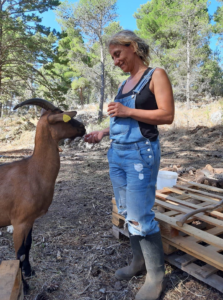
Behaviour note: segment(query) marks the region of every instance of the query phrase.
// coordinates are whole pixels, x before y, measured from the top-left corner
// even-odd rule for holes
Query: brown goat
[[[37,105],[45,109],[44,110],[36,127],[35,146],[34,151],[31,157],[18,161],[1,165],[0,170],[0,227],[11,225],[14,227],[13,237],[16,256],[21,262],[21,266],[25,272],[26,277],[34,274],[29,263],[29,253],[32,241],[32,229],[35,219],[46,213],[53,199],[54,189],[55,182],[60,168],[60,160],[58,148],[58,143],[61,139],[68,138],[73,138],[85,135],[85,129],[84,125],[73,118],[77,112],[63,112],[58,108],[54,107],[50,102],[42,99],[29,99],[16,106],[15,109],[24,105]],[[24,281],[24,290],[28,289],[28,284]]]

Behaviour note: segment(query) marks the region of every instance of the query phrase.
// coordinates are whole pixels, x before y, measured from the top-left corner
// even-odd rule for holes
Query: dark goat
[[[24,105],[37,105],[44,108],[36,129],[35,144],[34,152],[31,157],[18,161],[6,164],[0,165],[0,227],[11,225],[14,227],[13,237],[16,256],[21,262],[21,266],[24,270],[26,276],[30,276],[35,273],[32,272],[29,260],[29,253],[32,241],[32,229],[35,219],[46,213],[53,199],[54,189],[55,182],[60,168],[60,160],[58,148],[58,143],[61,139],[68,138],[74,138],[85,134],[85,125],[72,118],[76,115],[76,111],[63,112],[46,100],[40,99],[29,99],[16,106],[15,109]],[[28,287],[27,283],[24,281],[25,290]]]

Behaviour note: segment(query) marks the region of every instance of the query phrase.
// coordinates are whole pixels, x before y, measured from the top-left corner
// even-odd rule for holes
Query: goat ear
[[[77,115],[77,111],[70,111],[68,112],[64,112],[64,114],[66,114],[70,116],[71,118],[76,116]]]
[[[62,122],[62,121],[66,123],[70,121],[75,115],[76,117],[77,112],[75,111],[71,111],[69,112],[65,112],[57,114],[50,114],[48,117],[48,122],[51,124],[53,124],[57,122]]]

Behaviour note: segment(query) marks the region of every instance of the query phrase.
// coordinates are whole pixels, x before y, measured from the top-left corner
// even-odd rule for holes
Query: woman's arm
[[[84,137],[84,141],[90,143],[99,143],[102,139],[104,136],[108,136],[109,134],[109,128],[109,127],[102,130],[98,131],[94,131],[90,133],[85,135]]]
[[[168,77],[166,73],[163,69],[157,68],[154,72],[152,78],[150,86],[151,91],[154,93],[156,100],[158,108],[157,110],[149,110],[135,109],[129,108],[125,106],[118,102],[113,102],[108,105],[108,114],[112,117],[116,116],[125,118],[130,117],[134,119],[145,123],[154,125],[171,124],[174,118],[174,102],[172,89],[171,84]]]

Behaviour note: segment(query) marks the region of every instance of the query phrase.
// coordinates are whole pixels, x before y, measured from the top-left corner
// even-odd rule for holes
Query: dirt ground
[[[54,299],[69,300],[132,300],[144,281],[144,276],[134,278],[130,281],[119,281],[114,277],[115,270],[128,264],[131,260],[131,252],[128,238],[116,239],[112,234],[112,224],[111,220],[112,206],[111,201],[113,194],[108,172],[107,149],[81,149],[67,148],[61,154],[61,168],[56,182],[54,199],[47,214],[36,221],[33,230],[33,241],[30,261],[36,273],[35,277],[28,279],[30,291],[24,300],[50,300]],[[201,127],[188,131],[179,129],[167,131],[161,128],[160,136],[162,147],[162,153],[161,168],[179,164],[183,167],[193,166],[195,168],[203,168],[208,163],[215,167],[223,167],[223,154],[222,150],[223,142],[222,134],[223,126],[209,128]],[[223,299],[223,294],[176,268],[166,263],[166,275],[168,279],[168,284],[161,298],[163,300],[186,300],[203,299],[218,300]],[[6,231],[6,228],[0,228],[0,260],[15,259],[13,247],[12,235]],[[4,152],[1,144],[0,163],[8,162],[23,156],[29,155],[33,152],[26,148],[16,151]],[[194,175],[182,174],[184,178],[194,179]]]

